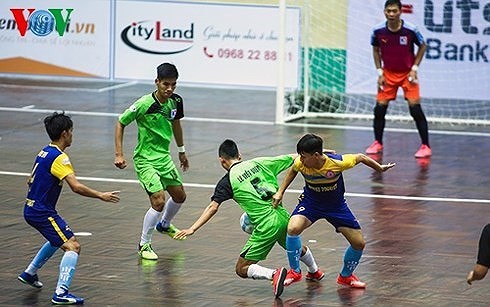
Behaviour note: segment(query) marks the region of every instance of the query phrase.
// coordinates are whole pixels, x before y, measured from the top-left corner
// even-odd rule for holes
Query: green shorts
[[[289,213],[283,207],[279,207],[278,210],[274,210],[275,214],[264,220],[259,224],[255,226],[254,230],[242,250],[240,254],[241,257],[247,260],[258,261],[265,260],[276,242],[286,250],[286,242],[287,228],[289,220]]]
[[[151,195],[162,190],[166,190],[168,186],[181,186],[182,182],[181,175],[173,163],[172,167],[168,167],[164,170],[155,168],[149,165],[142,167],[135,167],[138,179],[141,185],[146,192]]]

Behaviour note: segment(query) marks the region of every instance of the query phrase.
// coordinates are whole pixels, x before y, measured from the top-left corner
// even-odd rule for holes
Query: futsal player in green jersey
[[[289,217],[288,211],[279,202],[275,207],[272,202],[272,197],[278,189],[277,176],[292,165],[295,155],[282,155],[274,157],[261,157],[242,162],[237,145],[234,141],[228,139],[221,144],[218,151],[220,164],[227,172],[216,185],[210,204],[206,207],[201,215],[190,228],[183,230],[175,236],[179,238],[184,238],[193,234],[216,214],[220,206],[224,201],[232,199],[247,213],[254,228],[250,237],[242,249],[236,264],[236,274],[242,278],[267,279],[272,281],[274,295],[278,297],[282,294],[287,270],[283,267],[274,270],[260,266],[258,262],[266,258],[276,242],[285,249],[287,228]],[[300,260],[306,264],[309,271],[314,272],[318,280],[322,278],[324,274],[319,270],[311,252],[307,247],[303,246]]]
[[[148,195],[151,206],[145,214],[139,246],[139,254],[143,259],[154,260],[158,259],[158,255],[152,250],[151,241],[154,229],[173,238],[178,230],[171,222],[181,207],[186,198],[186,194],[183,187],[181,176],[172,159],[169,148],[173,135],[179,152],[178,156],[182,170],[186,171],[189,166],[185,151],[182,126],[180,120],[184,115],[182,97],[174,92],[178,75],[177,69],[173,64],[163,63],[157,67],[157,76],[155,80],[156,90],[149,94],[143,96],[136,101],[120,115],[115,128],[115,158],[114,165],[122,170],[128,165],[123,154],[123,137],[125,127],[135,121],[138,129],[138,142],[133,155],[134,167],[141,185]],[[164,190],[168,192],[170,197],[166,202]]]

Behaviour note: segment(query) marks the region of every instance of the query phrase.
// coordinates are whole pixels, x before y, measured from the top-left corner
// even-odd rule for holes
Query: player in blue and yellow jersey
[[[157,67],[157,76],[155,80],[156,91],[141,97],[120,115],[115,127],[115,166],[122,169],[127,166],[123,151],[123,137],[125,127],[136,120],[138,131],[138,142],[133,155],[134,166],[141,185],[148,195],[151,206],[147,211],[144,218],[138,252],[142,259],[155,260],[159,258],[150,245],[154,229],[173,238],[179,230],[170,222],[180,209],[186,198],[186,194],[183,187],[181,176],[172,159],[169,147],[173,135],[178,146],[180,166],[185,172],[188,168],[189,164],[185,151],[183,136],[183,131],[180,120],[184,117],[183,102],[182,97],[174,92],[178,75],[177,69],[173,64],[163,63]],[[165,202],[165,190],[170,194],[170,198]]]
[[[422,145],[415,154],[416,158],[430,157],[432,153],[429,143],[428,124],[420,103],[420,92],[417,72],[426,50],[426,44],[422,35],[415,25],[401,19],[401,2],[397,0],[387,0],[385,4],[384,14],[387,20],[375,26],[371,36],[371,42],[374,61],[378,74],[378,90],[374,112],[373,124],[375,140],[365,151],[369,154],[376,154],[383,151],[383,133],[385,125],[385,117],[389,102],[396,99],[399,86],[403,89],[405,99],[408,103],[409,111],[415,122],[420,136]],[[418,50],[414,55],[416,45]]]
[[[25,271],[18,276],[19,280],[36,288],[40,288],[44,285],[39,281],[37,272],[51,257],[60,247],[64,252],[60,265],[59,276],[55,292],[52,298],[52,304],[82,304],[85,300],[68,292],[76,267],[80,251],[80,245],[67,223],[56,211],[56,205],[62,189],[63,181],[67,182],[72,191],[86,197],[98,198],[103,201],[115,203],[119,201],[118,191],[102,192],[89,188],[78,181],[68,155],[63,151],[72,144],[73,122],[66,114],[56,112],[44,119],[45,128],[52,142],[41,150],[36,157],[28,182],[28,191],[24,208],[24,217],[27,223],[36,229],[45,237],[47,241],[38,252]]]
[[[481,233],[478,246],[477,260],[475,265],[473,269],[468,274],[467,279],[467,283],[471,285],[473,281],[482,280],[487,274],[490,267],[490,223],[485,225]]]
[[[220,146],[218,151],[220,164],[227,172],[216,185],[210,204],[205,209],[201,215],[190,228],[181,231],[177,236],[182,238],[193,234],[216,214],[222,203],[232,198],[249,217],[251,222],[254,226],[252,233],[242,250],[238,258],[235,269],[237,275],[243,278],[262,279],[272,280],[274,296],[279,297],[282,293],[287,270],[283,267],[274,270],[258,265],[259,261],[265,260],[272,248],[277,243],[284,248],[286,247],[286,233],[289,217],[289,213],[280,202],[273,204],[272,197],[277,190],[278,186],[277,178],[278,174],[290,167],[296,154],[271,157],[260,157],[245,161],[242,160],[235,142],[231,140],[225,140]],[[321,279],[324,274],[319,270],[311,252],[306,246],[302,246],[300,260],[306,264],[312,276]]]
[[[382,165],[364,154],[347,154],[341,155],[329,153],[324,153],[322,137],[312,134],[306,134],[297,142],[297,152],[300,156],[295,159],[294,163],[287,173],[277,192],[273,197],[275,203],[280,202],[286,189],[294,179],[298,173],[302,174],[305,180],[305,185],[298,204],[292,213],[288,226],[286,243],[288,260],[291,267],[285,280],[285,286],[301,280],[302,276],[299,262],[302,246],[300,234],[319,219],[325,219],[335,227],[336,231],[341,233],[346,238],[350,244],[344,255],[344,265],[337,279],[338,284],[363,289],[366,285],[357,278],[353,273],[361,257],[365,244],[358,221],[348,207],[344,197],[345,189],[342,172],[355,166],[361,162],[379,172],[383,172],[393,167],[394,163]]]

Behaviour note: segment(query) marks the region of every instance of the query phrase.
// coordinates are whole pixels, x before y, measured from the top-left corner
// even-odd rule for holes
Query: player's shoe
[[[138,253],[142,259],[151,260],[156,260],[158,259],[158,255],[156,254],[152,248],[151,244],[149,242],[139,246],[139,250]]]
[[[167,228],[163,228],[161,222],[159,222],[158,224],[157,222],[156,229],[157,231],[163,234],[166,234],[173,239],[178,232],[180,232],[181,231],[172,224]],[[174,239],[177,240],[184,240],[186,239],[185,237],[181,239]]]
[[[421,146],[415,154],[415,157],[418,158],[430,157],[432,155],[432,151],[430,147],[424,144],[421,145]]]
[[[306,280],[315,281],[319,281],[323,279],[325,275],[319,268],[315,273],[310,273],[309,271],[306,275]]]
[[[78,297],[70,293],[66,290],[63,294],[58,294],[54,293],[51,301],[53,304],[62,305],[68,305],[83,304],[84,302],[84,298],[80,297]]]
[[[366,150],[365,152],[368,154],[374,154],[381,153],[383,150],[383,145],[379,142],[376,139]]]
[[[274,294],[277,299],[283,292],[284,288],[284,281],[286,277],[287,273],[287,269],[283,267],[279,267],[281,268],[276,269],[273,275],[272,284]]]
[[[337,284],[344,286],[347,286],[353,288],[366,288],[366,283],[360,281],[358,277],[356,275],[352,274],[350,276],[346,277],[344,277],[339,274],[338,278],[337,279]]]
[[[31,275],[25,272],[23,272],[18,276],[18,280],[33,287],[37,288],[41,288],[43,287],[43,283],[39,281],[37,274],[33,275]]]
[[[292,269],[290,269],[287,273],[287,275],[284,281],[284,286],[288,286],[292,284],[293,283],[298,282],[302,280],[302,276],[301,272],[297,272]]]

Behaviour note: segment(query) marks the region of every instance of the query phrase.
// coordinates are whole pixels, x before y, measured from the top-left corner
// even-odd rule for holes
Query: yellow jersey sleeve
[[[56,158],[51,166],[51,174],[56,177],[60,180],[62,180],[68,175],[74,173],[74,170],[67,154],[66,153],[62,153]]]
[[[354,154],[346,154],[342,155],[342,170],[346,170],[352,168],[356,166],[356,155]]]
[[[298,156],[294,159],[292,167],[294,171],[299,172],[300,172],[300,171],[303,166],[301,160],[300,161],[300,156]]]

